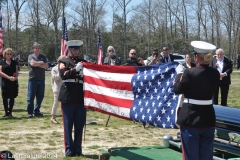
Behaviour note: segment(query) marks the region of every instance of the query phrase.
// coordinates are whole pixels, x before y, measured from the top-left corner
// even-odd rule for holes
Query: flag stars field
[[[164,80],[164,75],[163,74],[160,75],[162,80],[163,78]]]

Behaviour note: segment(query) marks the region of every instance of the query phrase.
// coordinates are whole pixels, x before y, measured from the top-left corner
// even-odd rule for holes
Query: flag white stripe
[[[86,106],[90,106],[101,109],[101,110],[111,113],[118,115],[123,117],[130,118],[130,109],[128,108],[124,108],[117,106],[115,106],[104,103],[94,100],[96,99],[88,98],[84,98],[84,105]]]
[[[131,83],[131,80],[134,74],[126,74],[114,73],[99,71],[84,68],[83,71],[84,75],[88,75],[88,76],[104,80],[106,80],[120,82],[127,82]]]
[[[103,95],[112,97],[122,99],[130,100],[134,100],[134,95],[132,91],[121,90],[109,88],[104,87],[91,84],[89,84],[85,82],[84,83],[84,90],[93,92],[94,93]]]

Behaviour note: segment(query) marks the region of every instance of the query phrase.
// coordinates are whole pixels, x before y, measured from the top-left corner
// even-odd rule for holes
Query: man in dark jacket
[[[209,65],[210,66],[218,70],[220,75],[220,83],[218,87],[217,87],[215,92],[213,96],[213,104],[218,104],[218,101],[219,87],[221,91],[221,105],[223,106],[227,106],[227,101],[229,89],[229,87],[231,83],[231,76],[230,76],[232,72],[233,65],[233,61],[230,59],[224,56],[224,52],[223,49],[220,48],[216,50],[216,57],[215,55]]]
[[[66,157],[73,156],[82,156],[82,135],[84,126],[86,119],[86,110],[84,106],[83,82],[83,72],[82,70],[83,66],[81,62],[86,60],[78,58],[80,50],[80,46],[84,43],[80,40],[72,40],[67,42],[70,53],[69,58],[60,60],[59,63],[60,75],[62,79],[62,85],[60,89],[59,96],[58,100],[61,102],[63,122],[64,132],[64,137],[65,155]],[[74,126],[74,139],[73,141],[72,134],[73,124]]]
[[[135,49],[131,49],[129,52],[129,57],[123,65],[126,66],[145,66],[144,62],[142,58],[136,58],[136,54],[137,54]]]
[[[174,60],[174,58],[172,54],[170,54],[171,50],[167,47],[163,47],[163,49],[160,55],[160,61],[163,63],[173,62]]]

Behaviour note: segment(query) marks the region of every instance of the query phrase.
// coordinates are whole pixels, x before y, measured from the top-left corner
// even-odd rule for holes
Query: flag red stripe
[[[132,91],[132,87],[130,82],[121,82],[106,80],[96,78],[88,76],[85,75],[84,78],[84,82],[95,85],[104,87],[114,89],[123,90]]]
[[[97,65],[85,62],[83,62],[84,67],[86,67],[86,68],[98,71],[108,72],[117,73],[128,74],[132,74],[136,73],[136,69],[135,68],[137,67],[131,66],[115,66],[113,67],[109,65]]]
[[[128,120],[132,120],[129,118],[120,116],[113,113],[112,113],[102,110],[101,109],[90,106],[85,106],[85,108],[92,110],[94,110],[105,114],[110,115],[123,119]]]
[[[115,106],[117,106],[125,108],[130,108],[132,106],[133,100],[129,100],[117,98],[109,96],[98,94],[90,91],[84,90],[84,97],[87,98],[92,98],[99,102],[105,103]]]
[[[101,65],[102,65],[102,49],[98,49],[98,64]]]

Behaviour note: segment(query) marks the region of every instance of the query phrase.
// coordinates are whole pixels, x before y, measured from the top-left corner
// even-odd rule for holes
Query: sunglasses
[[[113,50],[108,50],[108,52],[113,52]]]
[[[131,53],[129,54],[136,55],[136,53],[135,53]]]
[[[11,53],[7,53],[6,55],[13,55]]]

